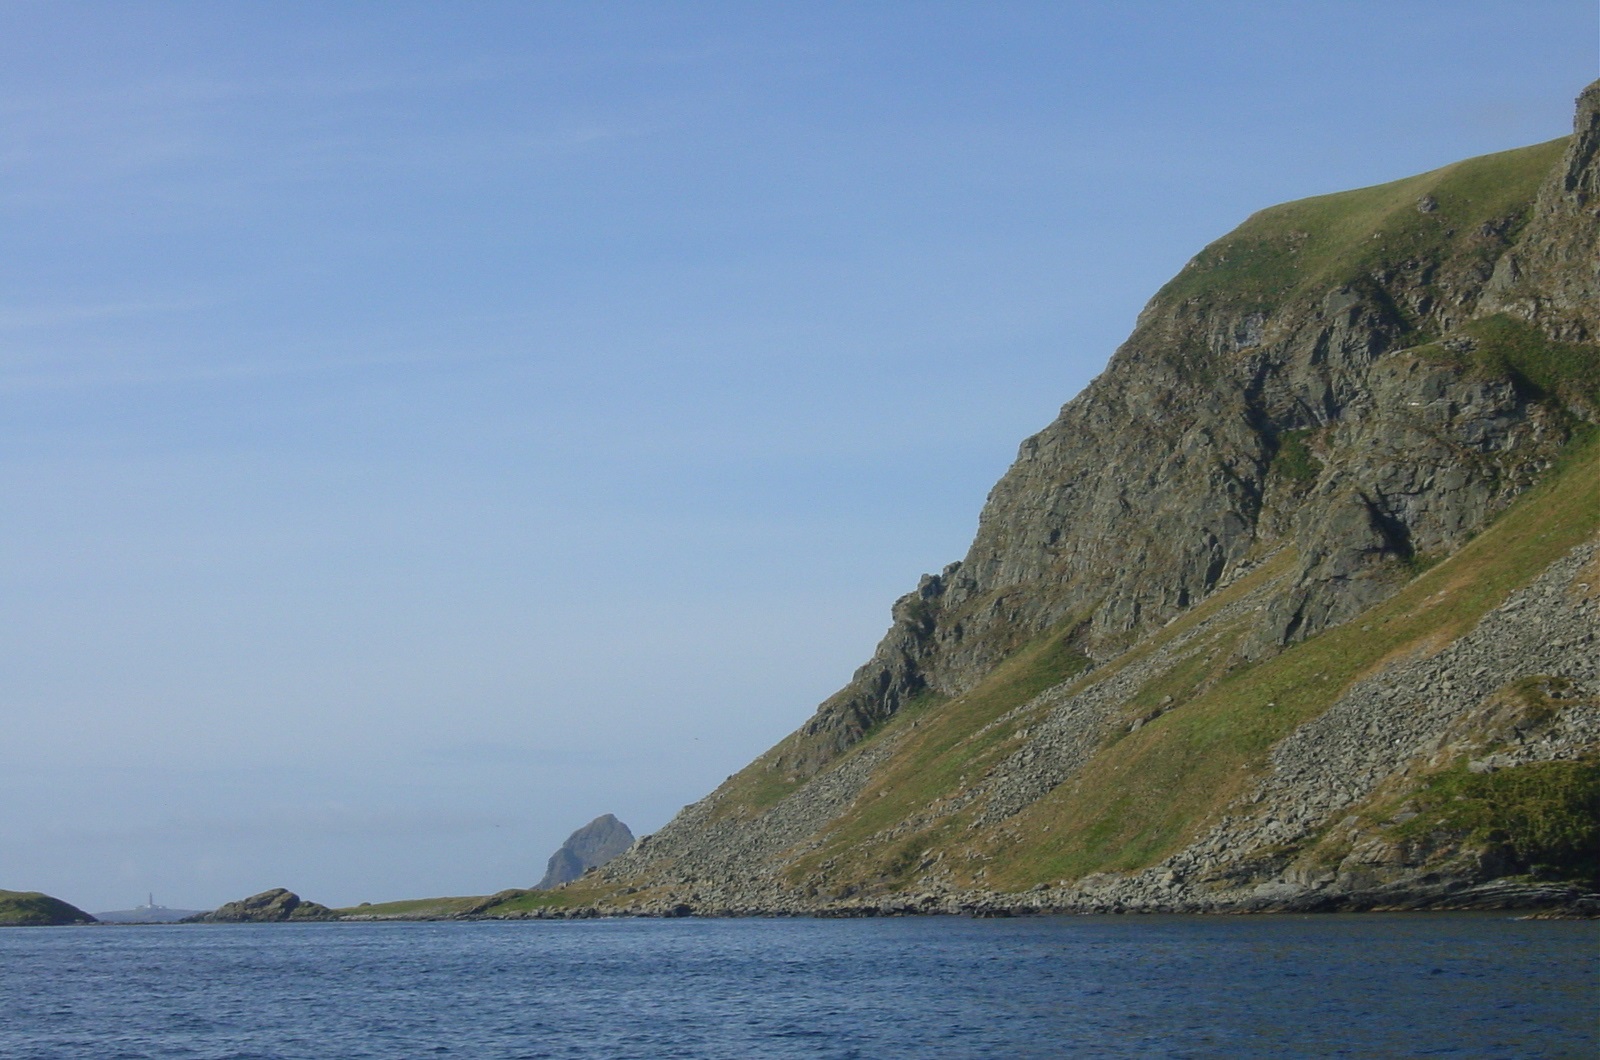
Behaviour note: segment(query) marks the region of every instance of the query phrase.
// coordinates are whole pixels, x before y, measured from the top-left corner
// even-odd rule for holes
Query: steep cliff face
[[[812,772],[919,694],[955,695],[969,690],[1014,649],[1042,631],[1060,627],[1086,657],[1104,659],[1206,597],[1232,576],[1287,544],[1299,552],[1299,567],[1250,647],[1256,658],[1350,617],[1393,591],[1412,562],[1452,550],[1535,479],[1569,437],[1570,418],[1513,367],[1486,371],[1487,362],[1537,324],[1543,336],[1582,340],[1594,311],[1592,200],[1593,150],[1581,136],[1569,152],[1559,142],[1478,159],[1385,186],[1266,210],[1197,256],[1150,304],[1106,370],[1043,431],[1023,442],[1017,462],[990,494],[970,553],[896,604],[893,626],[872,661],[814,717],[785,760],[798,773]],[[1480,328],[1492,308],[1515,325]]]
[[[1357,806],[1370,815],[1448,778],[1462,727],[1521,682],[1551,681],[1544,750],[1516,762],[1566,763],[1580,803],[1589,789],[1600,699],[1592,663],[1596,617],[1584,553],[1600,519],[1593,434],[1600,401],[1600,82],[1582,95],[1572,138],[1464,162],[1400,182],[1266,209],[1202,252],[1151,301],[1103,374],[1021,447],[1017,461],[990,493],[970,552],[901,599],[875,656],[796,733],[601,874],[617,907],[788,908],[931,888],[930,894],[1042,892],[1060,906],[1240,904],[1261,883],[1353,895],[1382,875],[1356,867],[1369,855],[1403,866],[1383,887],[1448,861],[1453,881],[1490,871],[1443,839],[1374,846],[1361,817],[1338,842],[1322,834],[1334,815]],[[1459,651],[1511,596],[1558,566],[1573,607],[1514,630],[1521,652]],[[1420,665],[1432,691],[1403,708],[1361,690]],[[1328,741],[1350,748],[1350,763],[1293,751]],[[1487,726],[1480,739],[1501,748],[1517,728]],[[1323,872],[1335,852],[1353,868]]]

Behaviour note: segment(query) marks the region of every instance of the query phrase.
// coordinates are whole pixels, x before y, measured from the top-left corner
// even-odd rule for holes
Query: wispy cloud
[[[366,327],[332,330],[309,336],[241,332],[225,319],[235,299],[225,295],[200,297],[138,298],[0,304],[0,371],[0,394],[322,376],[373,370],[449,368],[527,359],[526,336],[535,318],[524,311],[473,313],[452,317],[451,340],[429,341]]]
[[[0,96],[0,176],[4,198],[16,206],[71,201],[76,189],[92,183],[169,175],[179,182],[184,200],[192,206],[204,185],[231,196],[243,185],[315,181],[351,171],[370,172],[375,169],[459,172],[463,167],[504,165],[565,156],[639,133],[636,124],[557,105],[509,127],[488,128],[465,125],[426,130],[411,118],[419,99],[435,106],[442,96],[519,76],[519,71],[479,62],[432,68],[409,76],[355,71],[339,75],[311,74],[235,79],[180,75],[27,95]]]
[[[112,318],[122,318],[181,312],[200,308],[208,303],[201,300],[181,301],[130,300],[107,302],[65,303],[33,305],[0,305],[0,331],[22,331],[53,328]]]
[[[0,394],[87,389],[243,381],[300,376],[326,375],[377,368],[419,367],[480,359],[485,355],[474,354],[396,351],[370,354],[318,356],[314,354],[278,359],[230,359],[224,356],[211,361],[147,361],[139,363],[105,363],[0,365]]]
[[[454,807],[370,808],[335,801],[316,804],[276,804],[245,808],[221,816],[180,812],[155,819],[129,820],[125,822],[56,823],[48,830],[21,829],[5,838],[61,846],[140,844],[149,845],[260,842],[270,839],[343,838],[422,838],[517,827],[526,823],[511,810],[495,813]]]

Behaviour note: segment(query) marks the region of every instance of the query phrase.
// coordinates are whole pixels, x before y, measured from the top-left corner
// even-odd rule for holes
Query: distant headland
[[[0,890],[0,926],[50,926],[95,923],[97,918],[66,902],[40,892],[24,892]]]

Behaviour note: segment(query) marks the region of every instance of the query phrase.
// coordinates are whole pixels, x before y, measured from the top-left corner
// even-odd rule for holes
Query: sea
[[[1600,922],[1528,921],[1495,914],[1365,915],[814,919],[619,919],[570,921],[140,926],[0,929],[0,1056],[9,1060],[155,1058],[637,1058],[1420,1057],[1600,1057]]]

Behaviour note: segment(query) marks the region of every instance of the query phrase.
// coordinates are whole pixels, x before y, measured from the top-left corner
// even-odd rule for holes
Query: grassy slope
[[[1168,302],[1193,300],[1211,306],[1229,306],[1236,311],[1271,310],[1299,296],[1313,296],[1373,272],[1418,261],[1440,263],[1484,260],[1497,252],[1502,238],[1513,238],[1524,222],[1539,184],[1559,159],[1567,141],[1563,138],[1538,145],[1462,161],[1431,172],[1377,186],[1296,201],[1260,211],[1228,235],[1208,246],[1157,295]],[[1424,213],[1417,204],[1429,196],[1434,208]],[[1499,233],[1487,238],[1482,227],[1488,223]]]
[[[1506,846],[1510,862],[1537,877],[1584,880],[1591,886],[1600,883],[1600,760],[1542,762],[1475,775],[1459,760],[1418,785],[1410,801],[1416,815],[1398,826],[1397,837],[1409,839],[1442,832],[1462,837],[1463,845],[1478,850]]]
[[[861,882],[892,889],[912,883],[924,850],[947,848],[966,830],[972,811],[941,813],[966,787],[1023,744],[1026,730],[1050,708],[1043,702],[1005,717],[1043,692],[1069,682],[1077,690],[1117,673],[1138,656],[1131,653],[1073,682],[1088,661],[1066,649],[1061,630],[1043,635],[1007,660],[973,691],[950,701],[902,711],[883,726],[878,738],[894,741],[890,757],[858,799],[858,810],[833,824],[819,849],[798,860],[790,870],[791,882],[826,881],[831,876],[842,884]],[[1152,637],[1144,650],[1156,650],[1266,579],[1281,573],[1282,562],[1265,567]],[[937,811],[935,820],[888,843],[873,840],[876,835],[929,810]],[[1165,690],[1142,689],[1137,699],[1158,702]],[[1198,669],[1188,675],[1198,683],[1206,676]],[[1060,628],[1069,631],[1077,622],[1071,619]]]
[[[39,892],[21,892],[0,890],[0,926],[40,926],[79,923],[94,923],[94,917],[65,902]]]
[[[415,899],[378,903],[363,903],[357,906],[338,908],[332,911],[342,916],[368,916],[380,918],[417,919],[452,916],[482,904],[485,898],[465,896]]]
[[[492,916],[531,911],[544,908],[563,908],[583,904],[599,896],[599,890],[579,882],[558,890],[506,890],[490,896],[467,896],[428,898],[378,903],[368,903],[334,910],[341,915],[403,920],[436,919],[482,914]]]

